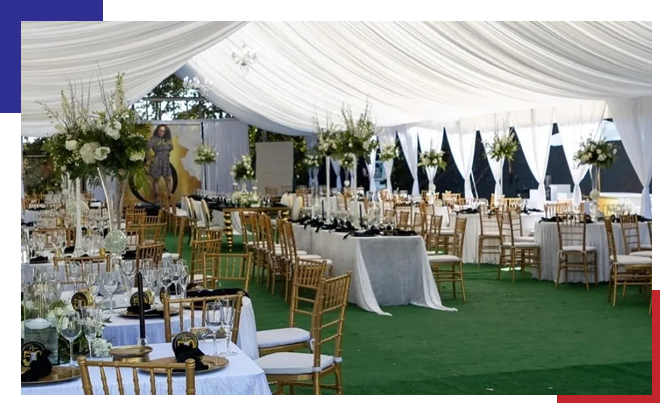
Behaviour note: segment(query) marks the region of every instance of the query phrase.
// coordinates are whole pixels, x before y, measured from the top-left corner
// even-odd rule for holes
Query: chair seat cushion
[[[319,256],[318,258],[311,258],[307,256],[304,258],[307,259],[317,261],[324,261],[326,264],[326,266],[332,266],[332,260],[323,258]]]
[[[495,237],[499,238],[500,236],[499,232],[487,232],[489,231],[482,233],[482,236],[485,237],[490,237],[495,238]]]
[[[302,259],[311,260],[316,260],[323,259],[323,257],[319,255],[312,254],[300,255],[299,253],[299,255]]]
[[[583,249],[582,245],[571,245],[569,246],[564,246],[563,245],[562,250],[566,252],[579,252],[583,251]],[[587,252],[594,252],[598,249],[597,248],[593,246],[585,246],[584,250]]]
[[[428,258],[430,263],[456,263],[460,262],[460,259],[456,256],[451,255],[433,254],[428,254]]]
[[[441,229],[440,235],[443,236],[450,236],[455,234],[453,233],[455,233],[453,229]]]
[[[279,328],[281,329],[276,329],[257,331],[257,343],[259,348],[269,348],[307,342],[311,339],[310,332],[306,330],[298,328]]]
[[[179,259],[179,254],[177,253],[170,253],[171,256],[174,261],[180,260]]]
[[[275,251],[275,256],[283,256],[284,254],[283,250],[278,248],[275,248],[274,253]],[[303,251],[296,251],[297,255],[300,256],[307,256],[307,252]]]
[[[648,265],[652,264],[651,258],[642,256],[624,255],[617,255],[617,263],[620,265],[644,265],[648,264]],[[613,255],[609,258],[613,260]]]
[[[534,243],[535,240],[533,236],[523,236],[521,237],[515,237],[515,242],[518,243],[520,242],[525,243]]]
[[[312,374],[314,371],[314,354],[308,353],[280,352],[263,356],[254,361],[264,370],[266,375],[271,375],[280,374],[284,375],[305,374]],[[320,369],[322,370],[333,365],[334,361],[333,356],[320,355]]]
[[[648,250],[648,251],[652,250],[652,245],[650,244],[642,244],[640,248],[643,250]]]
[[[183,209],[177,208],[176,211],[176,216],[179,217],[188,217],[188,215],[187,211]]]
[[[518,248],[539,248],[540,246],[539,244],[531,242],[520,242],[516,241],[515,243],[515,247]],[[510,247],[512,246],[511,242],[506,242],[502,244],[506,247]]]
[[[641,251],[633,252],[629,255],[633,256],[636,256],[652,258],[652,251],[650,250],[643,250]]]

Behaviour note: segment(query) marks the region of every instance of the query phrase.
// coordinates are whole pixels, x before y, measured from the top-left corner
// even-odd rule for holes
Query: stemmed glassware
[[[97,333],[101,326],[101,321],[99,313],[97,309],[93,307],[82,307],[81,311],[82,323],[82,330],[88,342],[89,350],[89,356],[90,360],[93,356],[92,351],[92,341],[97,337]]]
[[[74,340],[80,336],[82,329],[82,323],[80,314],[76,311],[72,311],[70,312],[65,312],[60,318],[58,324],[59,329],[62,336],[69,341],[70,347],[70,359],[69,366],[76,366],[76,362],[73,355],[74,355],[73,344]]]
[[[110,303],[110,313],[114,315],[114,305],[113,301],[114,293],[117,289],[119,285],[118,277],[117,274],[119,273],[112,271],[108,271],[104,274],[102,282],[105,291],[108,295]]]
[[[223,313],[222,318],[222,326],[224,330],[227,344],[226,352],[222,355],[227,356],[233,356],[237,354],[236,352],[230,350],[231,336],[234,324],[235,313],[234,300],[226,299],[220,301]]]
[[[222,327],[224,319],[224,311],[221,302],[211,302],[206,305],[205,318],[205,324],[213,333],[213,344],[214,356],[218,356],[216,340],[218,330]]]

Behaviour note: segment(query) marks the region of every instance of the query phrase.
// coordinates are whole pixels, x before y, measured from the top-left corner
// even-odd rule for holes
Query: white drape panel
[[[408,130],[406,131],[401,131],[397,132],[404,156],[413,178],[412,195],[416,196],[420,194],[417,169],[419,157],[418,154],[418,138],[417,131],[412,131]]]
[[[379,142],[381,147],[387,145],[392,145],[396,144],[396,133],[397,131],[395,127],[384,127],[379,130],[378,136]],[[385,171],[386,177],[387,189],[390,193],[392,190],[391,175],[394,163],[394,160],[383,161],[383,167]]]
[[[231,168],[242,156],[249,154],[249,125],[236,119],[222,119],[224,120],[203,121],[204,141],[215,145],[218,153],[216,164],[209,166],[209,181],[211,190],[223,193],[230,193],[234,190],[231,175],[230,177]]]
[[[319,168],[308,168],[308,186],[311,188],[318,186],[318,180]],[[317,143],[317,136],[305,136],[305,140],[308,152],[310,152]]]
[[[133,103],[155,87],[164,79],[176,71],[192,57],[232,34],[247,22],[218,22],[48,22],[21,22],[21,101],[22,135],[43,136],[53,132],[53,125],[37,101],[47,104],[52,110],[59,110],[61,90],[68,91],[67,79],[78,85],[78,95],[87,97],[89,89],[90,111],[102,110],[101,91],[98,84],[98,76],[102,78],[105,90],[114,89],[114,81],[118,72],[125,73],[124,83],[127,98]],[[85,93],[80,89],[84,85]]]
[[[641,215],[647,218],[652,218],[652,209],[649,186],[652,178],[652,96],[630,99],[620,99],[606,101],[624,147],[639,179],[643,186],[641,208]]]
[[[587,173],[590,167],[586,165],[578,166],[578,164],[574,159],[574,155],[578,151],[580,142],[588,139],[597,136],[600,126],[603,121],[606,105],[604,101],[595,101],[573,106],[567,106],[555,108],[555,116],[562,142],[564,152],[570,171],[574,185],[573,196],[573,205],[578,206],[582,199],[582,195],[580,187],[580,183]]]
[[[374,149],[370,154],[370,162],[367,162],[367,167],[369,179],[369,190],[372,191],[376,191],[375,179],[374,176],[375,176],[376,158],[377,151]]]
[[[493,115],[485,116],[478,119],[478,126],[482,142],[483,143],[490,169],[495,180],[494,196],[495,195],[497,199],[503,195],[502,177],[503,173],[504,160],[497,161],[489,156],[485,145],[493,143],[496,130],[508,130],[510,127],[510,120],[508,115],[500,114],[495,114]]]
[[[536,208],[542,209],[546,200],[544,182],[550,149],[550,138],[552,134],[554,120],[553,115],[553,108],[544,108],[523,112],[511,113],[510,117],[526,160],[533,175],[539,184],[538,191],[537,200],[531,200],[535,205]]]
[[[476,119],[467,119],[449,123],[445,125],[446,134],[454,161],[461,175],[464,179],[464,198],[473,198],[471,186],[471,176],[475,150],[477,123]]]
[[[366,93],[373,106],[372,114],[380,126],[394,126],[430,120],[445,122],[503,112],[560,105],[573,100],[623,98],[650,95],[652,90],[652,23],[647,22],[421,22],[390,21],[386,22],[252,22],[230,37],[193,58],[189,63],[202,80],[207,78],[213,82],[209,99],[237,118],[267,130],[288,134],[312,134],[314,129],[311,116],[324,116],[337,113],[344,103],[355,112],[363,110]],[[245,43],[258,53],[258,60],[245,76],[231,59],[232,50],[239,50]]]
[[[334,160],[336,159],[331,158],[331,162],[332,168],[336,176],[336,183],[335,187],[339,190],[340,190],[344,187],[343,186],[341,178],[341,166],[338,161]]]
[[[414,127],[408,128],[408,132],[412,131],[416,132],[418,137],[420,152],[427,152],[431,150],[441,151],[444,132],[444,127],[440,124],[438,128],[429,128],[416,126]],[[429,180],[429,184],[431,184],[437,173],[437,168],[435,172],[428,168],[425,168],[425,172]],[[431,178],[432,174],[434,178]]]

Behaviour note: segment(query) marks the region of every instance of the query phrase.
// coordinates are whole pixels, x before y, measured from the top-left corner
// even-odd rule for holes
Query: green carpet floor
[[[495,267],[467,265],[466,270],[467,303],[452,298],[449,288],[443,291],[443,305],[458,308],[458,312],[444,312],[412,306],[384,307],[391,317],[380,316],[350,305],[347,312],[343,350],[344,388],[346,394],[595,394],[652,394],[652,341],[651,318],[648,314],[648,298],[638,294],[636,289],[631,289],[625,299],[621,297],[615,309],[607,301],[607,285],[600,285],[588,291],[581,285],[562,285],[556,290],[553,283],[535,281],[529,277],[512,284],[508,276],[497,282]],[[264,287],[252,282],[249,292],[252,299],[259,330],[287,326],[288,307],[279,295],[272,296]],[[169,236],[166,247],[175,250],[175,238]],[[238,236],[236,249],[242,250]],[[183,255],[190,259],[187,247]]]

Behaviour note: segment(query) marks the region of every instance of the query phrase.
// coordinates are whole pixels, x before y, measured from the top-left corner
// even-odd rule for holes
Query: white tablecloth
[[[222,230],[225,228],[224,217],[224,213],[219,210],[212,210],[212,219],[211,226],[220,226]],[[240,221],[240,217],[238,212],[231,213],[232,229],[234,234],[242,235],[242,229]],[[190,200],[195,206],[197,217],[199,221],[206,223],[206,219],[202,207],[201,202],[191,199]],[[187,205],[182,198],[181,203],[182,209],[187,210]]]
[[[249,357],[232,344],[233,351],[237,351],[237,355],[228,357],[229,365],[223,369],[205,374],[197,374],[195,378],[196,395],[271,395],[264,371]],[[21,387],[21,395],[83,395],[82,381],[78,379],[69,382],[49,385]],[[171,344],[152,344],[153,350],[150,355],[151,359],[173,356]],[[90,368],[90,376],[94,395],[103,395],[102,383],[99,368]],[[134,394],[132,370],[128,369],[122,369],[122,377],[126,394]],[[150,394],[150,375],[138,371],[141,394]],[[175,394],[185,394],[185,376],[173,376],[173,388]],[[112,394],[118,394],[116,375],[114,370],[106,369],[106,377]],[[164,375],[157,378],[156,386],[158,395],[167,395],[167,383]],[[200,343],[200,349],[206,354],[213,354],[213,341]],[[218,347],[219,352],[224,351],[225,343],[219,342]]]
[[[558,260],[559,244],[557,224],[553,223],[542,222],[535,225],[535,242],[541,244],[541,280],[555,281],[558,268]],[[608,282],[610,269],[606,230],[603,223],[586,224],[586,245],[597,247],[598,271],[598,278],[599,282]],[[617,249],[617,254],[625,254],[624,242],[620,224],[613,223],[613,227],[615,238],[615,242]],[[640,235],[642,244],[650,244],[647,223],[640,223]],[[584,275],[580,273],[570,273],[568,277],[568,282],[575,283],[584,283]],[[537,270],[531,270],[533,277],[538,279]],[[593,274],[590,274],[589,282],[595,282]],[[561,283],[565,281],[562,274]]]
[[[321,229],[317,234],[315,229],[309,227],[305,229],[300,225],[294,225],[294,231],[297,247],[307,252],[319,255],[332,260],[335,275],[340,275],[352,270],[353,274],[349,296],[349,302],[356,304],[362,309],[382,315],[390,315],[379,307],[411,304],[444,311],[456,311],[456,309],[443,306],[430,268],[422,238],[418,236],[408,237],[380,237],[364,238],[350,237],[343,239],[346,233],[335,233]]]
[[[134,318],[128,318],[118,315],[126,308],[115,308],[116,314],[110,315],[108,311],[104,311],[104,316],[109,316],[111,322],[105,324],[103,336],[114,346],[135,345],[139,334],[139,320]],[[244,296],[239,327],[238,345],[250,358],[255,359],[259,357],[256,336],[256,320],[250,298]],[[146,319],[145,324],[146,336],[151,344],[165,342],[164,331],[164,319],[158,318],[154,319]],[[171,324],[172,333],[178,333],[180,328],[180,319],[178,315],[171,318]],[[184,310],[184,330],[189,330],[191,323],[189,310]],[[201,327],[202,320],[201,311],[195,311],[195,327]],[[63,292],[61,298],[69,301],[73,292]],[[177,310],[179,305],[175,305]]]

